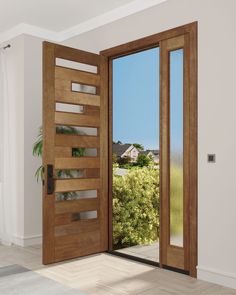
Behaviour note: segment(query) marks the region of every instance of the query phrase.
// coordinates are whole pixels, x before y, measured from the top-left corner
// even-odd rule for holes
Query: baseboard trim
[[[12,240],[13,244],[23,247],[31,246],[36,245],[42,244],[42,235],[34,235],[30,236],[26,236],[24,237],[18,236],[14,236]]]
[[[197,269],[197,277],[198,279],[213,283],[231,288],[232,288],[236,289],[236,274],[229,273],[220,271],[220,270],[213,269],[203,266],[198,266]]]

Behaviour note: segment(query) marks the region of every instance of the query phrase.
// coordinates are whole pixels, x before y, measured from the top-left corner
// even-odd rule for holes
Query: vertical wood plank
[[[43,44],[43,164],[45,173],[44,174],[43,200],[43,263],[48,264],[54,262],[55,251],[54,248],[54,214],[55,198],[54,194],[50,195],[47,195],[47,173],[46,169],[48,164],[54,165],[54,145],[55,137],[54,124],[55,102],[55,89],[54,85],[55,81],[55,56],[54,52],[55,48],[53,44],[45,42]]]
[[[169,234],[169,210],[170,206],[169,201],[169,161],[169,58],[167,48],[167,41],[165,40],[160,42],[160,209],[160,265],[167,265],[167,253]]]
[[[183,178],[184,182],[183,183],[183,191],[184,195],[183,202],[183,223],[184,221],[183,228],[184,238],[183,242],[184,250],[184,268],[189,270],[189,259],[190,255],[189,250],[190,228],[189,229],[190,219],[190,183],[189,179],[190,171],[190,126],[189,122],[190,118],[190,101],[189,96],[190,82],[189,75],[190,77],[190,72],[189,53],[190,55],[189,46],[189,36],[187,33],[184,37],[184,79],[183,104],[184,108],[183,112],[184,116],[183,120],[184,126],[184,141],[183,146],[184,150],[183,151],[184,155],[183,160],[183,174],[184,172]]]
[[[197,276],[197,272],[196,268],[198,259],[197,250],[197,243],[198,239],[197,228],[197,210],[198,206],[197,197],[198,193],[197,189],[198,179],[198,130],[198,103],[197,96],[198,98],[197,88],[198,90],[197,81],[197,31],[197,23],[192,23],[189,36],[190,65],[190,114],[191,112],[190,121],[190,156],[191,154],[190,163],[190,194],[191,198],[190,203],[190,227],[191,231],[190,236],[190,261],[189,259],[190,267],[190,274],[193,278]]]
[[[109,205],[108,203],[108,208],[109,214],[108,212],[109,227],[109,231],[108,235],[109,241],[109,251],[113,251],[113,197],[112,193],[113,179],[113,163],[112,158],[113,150],[112,145],[113,147],[113,95],[112,97],[113,89],[113,75],[112,77],[113,69],[113,64],[112,59],[109,59],[109,94],[108,109],[109,119],[108,124],[109,128],[108,132],[109,140],[108,147],[109,167],[109,171],[108,180],[109,184],[108,191],[108,195],[109,195],[108,199]]]
[[[101,179],[100,200],[100,216],[99,214],[100,221],[101,247],[101,251],[108,251],[108,58],[102,55],[101,54],[100,71],[101,80],[100,91],[100,128],[99,132],[100,136],[100,175]]]

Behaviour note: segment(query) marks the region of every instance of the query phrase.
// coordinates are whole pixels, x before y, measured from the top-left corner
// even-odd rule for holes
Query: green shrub
[[[141,167],[148,166],[152,163],[153,163],[153,159],[149,156],[144,154],[139,154],[137,160],[136,165]]]
[[[114,248],[126,247],[141,244],[147,244],[158,240],[159,222],[159,170],[152,168],[145,167],[133,169],[125,176],[118,176],[113,173],[113,240]]]
[[[159,191],[159,170],[151,167],[133,168],[124,176],[115,175],[115,170],[118,165],[113,167],[113,241],[114,249],[144,244],[149,244],[158,240],[159,238],[159,208],[160,204]],[[183,181],[182,170],[177,166],[172,166],[171,173],[171,233],[177,236],[182,233],[183,215],[183,200],[182,195]]]

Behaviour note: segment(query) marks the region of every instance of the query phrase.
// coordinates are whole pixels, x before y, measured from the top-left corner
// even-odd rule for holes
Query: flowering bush
[[[114,248],[126,247],[141,244],[147,244],[158,240],[159,224],[159,171],[160,170],[148,167],[131,169],[129,173],[124,176],[119,176],[113,173],[113,240]]]
[[[118,176],[115,171],[119,166],[114,164],[113,169],[113,243],[114,249],[117,249],[137,245],[153,243],[159,239],[159,209],[160,204],[159,189],[159,170],[153,167],[133,168],[124,176]],[[177,166],[171,166],[171,234],[177,236],[181,236],[183,228],[183,179],[182,170]]]

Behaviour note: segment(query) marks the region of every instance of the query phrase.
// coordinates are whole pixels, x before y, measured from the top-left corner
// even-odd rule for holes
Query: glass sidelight
[[[169,51],[169,79],[170,97],[169,110],[170,114],[169,118],[170,122],[170,167],[170,244],[173,245],[183,247],[183,214],[184,197],[183,199],[184,192],[183,187],[184,187],[183,176],[183,146],[184,142],[183,129],[183,87],[184,83],[183,79],[184,59],[183,61],[184,53],[183,49]]]

